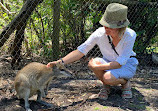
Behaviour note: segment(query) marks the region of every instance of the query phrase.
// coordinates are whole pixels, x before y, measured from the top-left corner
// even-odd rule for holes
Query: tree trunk
[[[13,45],[13,49],[11,53],[12,59],[11,65],[14,70],[15,63],[16,64],[17,62],[17,66],[21,60],[21,55],[20,54],[22,46],[22,42],[24,39],[24,33],[26,25],[26,22],[21,23],[24,24],[18,28],[17,29],[16,34]]]
[[[57,60],[59,57],[60,52],[59,49],[59,40],[60,26],[60,20],[59,22],[60,18],[60,5],[61,1],[59,0],[54,0],[54,6],[53,21],[53,26],[52,41],[52,58],[53,60]]]
[[[9,37],[14,31],[14,30],[18,30],[16,32],[16,34],[13,45],[12,52],[11,51],[12,60],[11,64],[14,69],[14,64],[18,63],[20,61],[21,57],[20,55],[22,42],[24,39],[24,33],[28,18],[29,18],[31,14],[38,4],[43,2],[43,0],[27,0],[24,4],[21,10],[17,16],[13,19],[11,23],[7,25],[0,35],[0,47],[3,46],[6,41]]]
[[[27,20],[30,16],[31,14],[38,4],[43,2],[43,0],[27,0],[24,4],[21,10],[17,16],[7,25],[0,35],[0,46],[1,48],[9,37],[14,31],[15,29],[16,31],[17,27],[21,25],[20,22],[22,23],[23,22],[27,22]]]

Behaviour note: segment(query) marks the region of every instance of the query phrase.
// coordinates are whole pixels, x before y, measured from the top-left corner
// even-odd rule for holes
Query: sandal
[[[127,80],[127,83],[123,85],[122,86],[122,96],[121,94],[122,98],[127,99],[132,98],[131,84],[129,80]]]
[[[127,99],[132,98],[132,93],[131,88],[124,88],[126,89],[122,89],[122,96],[121,94],[122,98]]]
[[[107,100],[108,98],[109,93],[110,95],[110,88],[107,88],[105,85],[100,91],[98,95],[98,98],[102,100]]]

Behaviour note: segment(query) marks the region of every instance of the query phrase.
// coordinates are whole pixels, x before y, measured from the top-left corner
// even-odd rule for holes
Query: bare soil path
[[[155,67],[151,68],[147,67],[142,67],[140,66],[137,71],[137,72],[135,76],[131,81],[132,85],[133,97],[132,99],[125,100],[121,98],[121,90],[120,86],[113,86],[111,89],[111,93],[107,101],[99,100],[97,97],[102,85],[99,80],[97,80],[93,74],[88,73],[88,74],[81,71],[79,71],[83,73],[78,73],[72,76],[74,77],[70,78],[60,78],[52,80],[52,84],[50,85],[50,89],[46,98],[44,98],[45,101],[53,104],[53,107],[49,108],[40,104],[35,101],[36,100],[36,96],[30,98],[31,109],[34,111],[158,111],[158,69]],[[24,106],[24,101],[20,100],[17,99],[15,95],[15,91],[12,87],[15,75],[17,71],[18,70],[11,70],[10,66],[8,62],[9,61],[1,61],[0,64],[0,72],[1,76],[0,81],[0,111],[25,111]]]

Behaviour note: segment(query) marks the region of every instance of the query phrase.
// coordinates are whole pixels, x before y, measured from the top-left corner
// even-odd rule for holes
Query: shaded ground
[[[101,88],[101,83],[95,78],[94,74],[87,70],[86,71],[86,67],[80,68],[79,69],[77,64],[77,66],[72,65],[74,66],[69,68],[72,69],[76,69],[73,67],[77,68],[71,78],[63,77],[56,79],[52,80],[52,84],[50,85],[50,89],[47,96],[44,100],[49,103],[52,103],[54,106],[50,108],[43,106],[35,101],[36,100],[36,96],[32,97],[29,102],[30,102],[31,108],[33,111],[158,111],[158,68],[156,67],[142,67],[140,65],[135,76],[131,81],[132,83],[133,98],[131,99],[125,100],[121,98],[121,91],[120,86],[116,86],[111,88],[111,93],[108,99],[109,100],[103,101],[98,99],[97,96],[98,93]],[[24,101],[21,101],[16,98],[14,89],[12,87],[13,81],[17,70],[12,70],[10,67],[9,60],[5,59],[1,59],[0,66],[1,75],[0,88],[0,111],[25,111],[24,106]]]

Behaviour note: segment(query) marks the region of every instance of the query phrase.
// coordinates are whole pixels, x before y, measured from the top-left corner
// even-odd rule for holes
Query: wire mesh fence
[[[44,63],[51,61],[56,60],[64,56],[75,49],[89,37],[91,33],[101,26],[99,22],[108,4],[113,2],[117,2],[128,6],[128,18],[130,22],[129,27],[136,31],[137,35],[136,42],[134,46],[134,50],[137,54],[138,60],[139,58],[140,66],[145,67],[153,67],[157,68],[157,61],[154,59],[157,58],[158,50],[158,5],[157,1],[138,1],[134,0],[130,1],[126,0],[87,0],[56,0],[52,1],[46,0],[45,1],[41,0],[16,0],[9,0],[5,1],[1,0],[0,23],[0,49],[1,61],[5,61],[9,64],[11,69],[20,69],[24,65],[32,61],[36,61]],[[79,61],[78,71],[84,70],[87,60],[92,57],[102,56],[97,45],[83,58],[83,60]],[[4,69],[8,69],[8,66],[1,64]],[[74,66],[67,66],[72,68]],[[3,78],[3,73],[1,75]],[[156,57],[153,59],[152,57]]]
[[[13,94],[15,93],[12,88],[13,82],[18,70],[27,64],[34,61],[40,62],[46,64],[51,61],[56,60],[63,57],[74,50],[88,38],[97,28],[102,27],[99,22],[108,4],[116,2],[128,6],[128,18],[130,22],[130,28],[136,31],[137,35],[133,50],[137,53],[137,57],[139,61],[139,65],[136,74],[133,79],[136,81],[131,80],[136,87],[134,90],[134,100],[122,102],[122,100],[118,100],[114,97],[107,105],[118,107],[127,110],[151,110],[158,109],[157,99],[158,65],[158,4],[157,0],[0,0],[0,92],[1,110],[12,111],[19,107],[19,103],[14,99],[10,99]],[[100,89],[98,87],[100,83],[92,72],[87,68],[88,61],[93,57],[102,57],[101,53],[97,45],[92,48],[89,53],[80,60],[65,66],[73,73],[72,78],[66,78],[66,80],[57,81],[53,80],[53,88],[46,99],[51,103],[56,103],[58,107],[62,111],[67,108],[71,110],[82,110],[81,106],[91,106],[93,101],[88,101],[86,93],[97,93]],[[85,78],[87,82],[78,82],[74,79],[80,80]],[[33,108],[38,110],[37,104],[32,104]],[[61,103],[66,102],[68,103],[67,107]],[[137,89],[141,88],[147,89],[147,91]],[[83,97],[83,101],[81,101],[79,96]],[[74,103],[79,104],[78,106],[74,106]],[[60,91],[55,87],[60,87]],[[85,90],[92,90],[89,92]],[[68,83],[72,82],[72,84]]]

